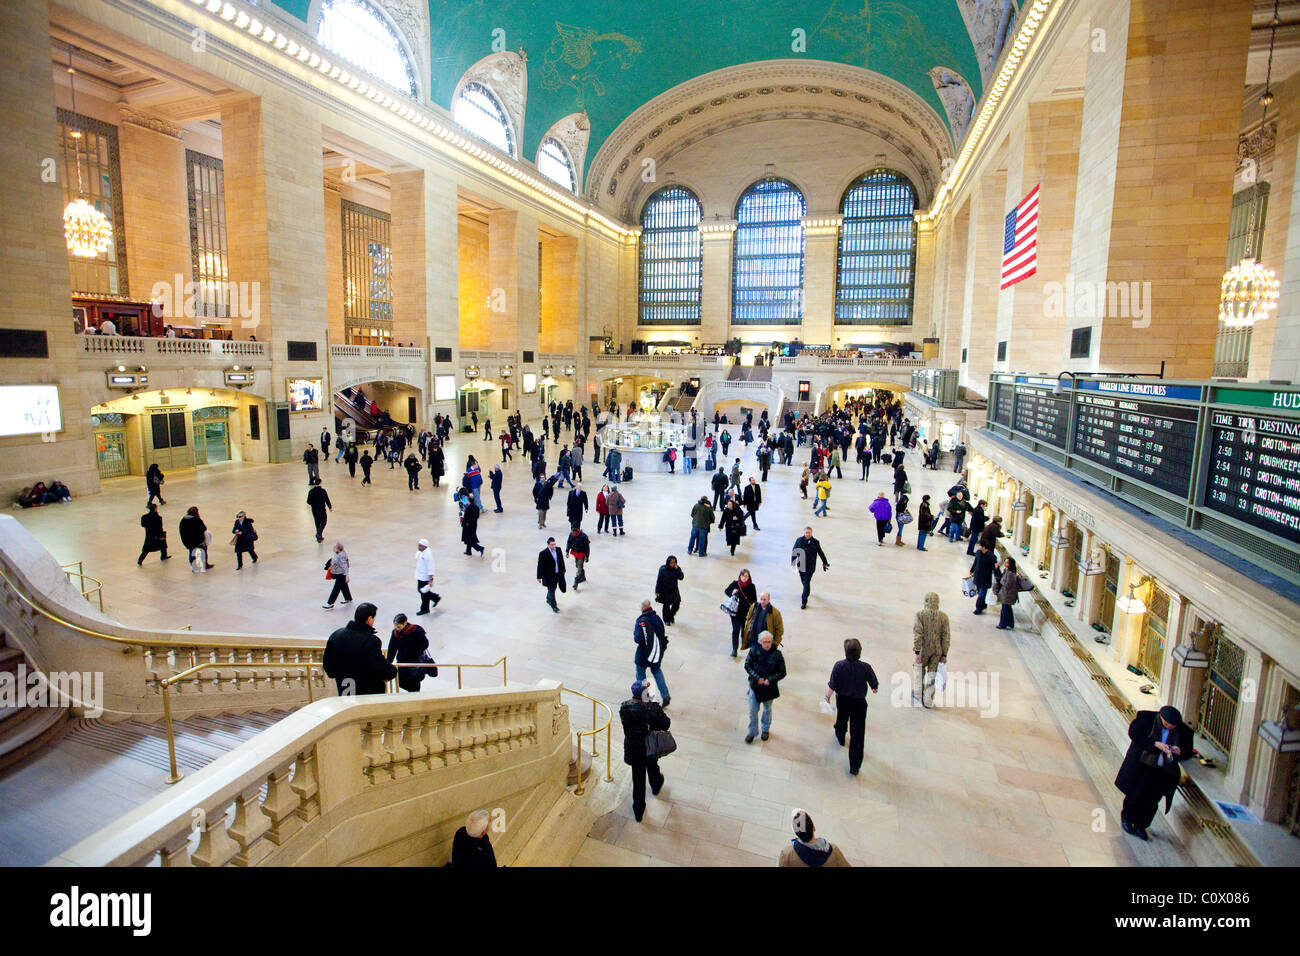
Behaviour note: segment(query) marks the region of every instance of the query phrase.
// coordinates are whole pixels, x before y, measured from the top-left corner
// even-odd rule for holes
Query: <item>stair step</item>
[[[0,646],[0,671],[16,672],[18,665],[24,660],[25,656],[23,652],[16,648],[5,646]]]
[[[13,707],[3,709],[3,720],[0,724],[0,769],[16,763],[62,736],[70,726],[68,709]]]

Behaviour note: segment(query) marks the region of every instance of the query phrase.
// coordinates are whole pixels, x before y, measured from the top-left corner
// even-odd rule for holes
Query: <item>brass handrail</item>
[[[576,795],[584,795],[584,789],[581,768],[581,744],[583,736],[593,736],[592,758],[599,756],[596,746],[598,734],[603,730],[606,734],[606,755],[607,771],[605,781],[612,782],[611,746],[611,728],[613,712],[609,705],[581,692],[565,687],[561,687],[561,692],[574,694],[592,702],[593,730],[587,731],[575,730],[577,749],[577,780]],[[604,708],[608,716],[606,722],[600,727],[595,726],[597,717],[596,710],[597,705]]]
[[[204,641],[194,642],[185,642],[163,639],[147,639],[123,637],[109,634],[73,623],[47,610],[22,591],[5,570],[0,566],[0,576],[29,607],[48,620],[90,637],[115,643],[143,647],[161,647],[177,649],[189,649],[206,648],[228,650],[259,651],[287,651],[322,650],[324,645],[243,644]]]
[[[60,566],[70,582],[74,574],[80,579],[78,588],[84,598],[89,600],[92,594],[96,594],[99,610],[103,613],[103,585],[101,580],[89,576],[84,573],[84,562],[78,561]],[[85,581],[91,581],[96,585],[88,590],[85,585]],[[76,570],[72,570],[75,566]]]
[[[434,662],[394,663],[393,666],[399,668],[434,667],[440,668],[447,667],[455,667],[457,671],[457,690],[463,689],[462,682],[462,668],[494,668],[498,665],[502,667],[502,686],[507,686],[507,657],[504,655],[496,661],[488,664],[463,664]],[[390,693],[398,692],[399,688],[396,678],[387,681],[387,686]]]
[[[199,672],[208,668],[219,667],[245,669],[276,669],[300,667],[304,668],[308,694],[308,703],[314,702],[314,694],[312,686],[311,668],[323,666],[321,661],[300,661],[296,662],[233,664],[226,662],[204,662],[172,676],[157,681],[162,693],[164,718],[166,728],[171,775],[165,781],[169,784],[174,784],[183,778],[184,774],[178,770],[176,759],[174,729],[168,692],[171,685],[192,678]]]

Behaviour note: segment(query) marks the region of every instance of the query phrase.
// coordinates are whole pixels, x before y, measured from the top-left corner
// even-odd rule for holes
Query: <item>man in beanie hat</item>
[[[1193,751],[1193,731],[1184,722],[1178,708],[1166,705],[1158,711],[1142,711],[1137,713],[1128,730],[1131,742],[1114,784],[1126,795],[1122,806],[1121,823],[1125,832],[1144,840],[1148,839],[1147,831],[1159,807],[1159,801],[1163,796],[1167,814],[1181,776],[1180,762],[1191,758]]]
[[[619,712],[624,734],[624,761],[632,768],[634,816],[637,822],[641,822],[645,808],[645,786],[648,775],[652,794],[658,795],[664,784],[664,779],[659,767],[657,757],[646,757],[646,739],[649,731],[668,730],[672,722],[659,703],[649,699],[649,682],[638,680],[630,686],[632,697],[621,704]]]
[[[846,867],[852,866],[838,848],[824,839],[816,837],[813,822],[805,809],[795,809],[792,817],[795,839],[788,845],[782,849],[779,859],[779,867],[819,867],[823,866]]]

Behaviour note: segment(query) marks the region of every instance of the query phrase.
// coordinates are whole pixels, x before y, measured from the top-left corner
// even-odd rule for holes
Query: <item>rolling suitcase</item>
[[[633,481],[633,466],[625,466],[623,470],[623,481]]]

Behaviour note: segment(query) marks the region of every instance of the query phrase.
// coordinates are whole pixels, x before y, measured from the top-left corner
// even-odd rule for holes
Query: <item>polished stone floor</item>
[[[314,541],[302,465],[223,465],[168,476],[162,509],[170,538],[179,549],[177,523],[188,505],[198,505],[214,534],[213,571],[194,575],[183,559],[136,566],[145,490],[139,477],[109,481],[103,494],[37,510],[13,512],[62,562],[84,560],[87,573],[104,581],[107,611],[124,621],[144,625],[323,637],[345,621],[349,608],[320,609],[328,588],[321,568],[335,539],[344,541],[352,561],[354,597],[379,604],[381,625],[397,612],[418,610],[412,573],[416,539],[432,541],[441,605],[424,622],[439,662],[485,662],[507,654],[511,680],[555,679],[618,706],[633,679],[631,626],[665,556],[676,554],[685,572],[680,620],[671,630],[665,667],[679,752],[663,762],[667,785],[637,825],[627,804],[600,820],[578,854],[578,864],[771,865],[790,838],[790,810],[805,807],[824,835],[858,865],[1122,865],[1136,862],[1129,844],[1077,756],[1048,696],[1048,682],[1029,671],[1007,632],[995,630],[996,614],[975,618],[958,587],[969,561],[963,546],[933,539],[921,553],[909,528],[905,548],[879,547],[865,506],[888,485],[889,470],[879,465],[866,483],[849,467],[835,483],[828,518],[813,518],[797,487],[798,469],[776,467],[765,486],[760,531],[749,533],[733,559],[715,530],[707,558],[686,556],[691,504],[708,490],[708,474],[645,475],[626,485],[626,537],[595,536],[586,585],[559,597],[561,614],[551,613],[533,573],[547,534],[565,537],[562,496],[557,494],[546,532],[537,530],[526,464],[517,459],[506,466],[503,515],[485,512],[479,528],[486,556],[464,557],[449,486],[408,491],[405,472],[376,466],[371,487],[330,460],[321,470],[334,505],[324,543]],[[784,614],[787,667],[769,741],[745,745],[746,685],[742,665],[730,657],[728,617],[718,608],[723,588],[745,566]],[[906,706],[913,616],[927,591],[937,591],[952,622],[951,670],[997,680],[996,698],[926,711]],[[868,714],[866,758],[860,776],[852,777],[819,704],[831,668],[846,637],[858,636],[883,685]],[[817,571],[808,610],[799,610],[799,580],[789,561],[792,541],[810,521],[830,560],[830,572]],[[242,509],[256,520],[260,563],[237,572],[227,543],[234,514]],[[914,509],[926,492],[938,502],[954,475],[920,470],[918,458],[910,466]],[[459,470],[470,452],[493,462],[495,446],[460,435],[451,444],[448,467]],[[586,486],[594,509],[585,526],[594,533],[598,468],[588,464]],[[465,681],[472,687],[490,682],[482,673]],[[575,725],[591,717],[574,707]]]

